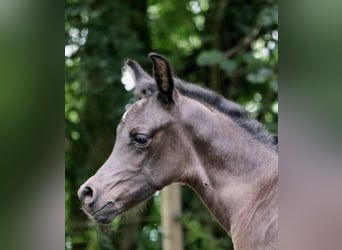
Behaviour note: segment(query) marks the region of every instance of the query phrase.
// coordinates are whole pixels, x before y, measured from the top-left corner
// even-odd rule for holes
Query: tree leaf
[[[237,67],[237,63],[233,60],[224,60],[219,63],[219,66],[228,76],[232,76],[234,72]]]
[[[199,66],[213,66],[213,65],[221,63],[223,60],[224,62],[224,55],[221,51],[215,50],[208,50],[210,51],[205,51],[201,52],[196,61]]]

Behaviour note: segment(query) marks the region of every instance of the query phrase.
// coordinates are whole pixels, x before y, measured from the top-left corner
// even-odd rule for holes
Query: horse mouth
[[[97,223],[104,224],[108,224],[112,222],[116,216],[117,214],[113,211],[107,211],[109,212],[99,213],[95,214],[93,217],[93,218]]]
[[[113,202],[109,202],[106,204],[101,208],[92,213],[83,208],[84,212],[88,215],[89,219],[93,220],[98,223],[103,224],[108,224],[112,222],[116,216],[120,214],[121,213],[120,209],[116,208]]]
[[[117,216],[122,214],[131,208],[135,206],[144,200],[147,199],[151,192],[152,195],[155,190],[147,192],[147,193],[145,189],[141,189],[137,192],[133,192],[119,199],[113,199],[116,201],[110,201],[100,208],[94,211],[87,207],[83,207],[83,211],[86,213],[89,218],[97,223],[104,224],[108,224],[112,222]]]

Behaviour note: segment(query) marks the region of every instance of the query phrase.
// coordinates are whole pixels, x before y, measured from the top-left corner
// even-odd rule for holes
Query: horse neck
[[[238,249],[244,234],[249,234],[240,247],[242,249],[249,249],[247,245],[255,246],[256,240],[265,238],[266,234],[273,233],[268,230],[261,230],[257,227],[270,228],[268,220],[262,221],[256,216],[261,214],[265,217],[272,217],[276,216],[275,204],[278,169],[277,154],[271,149],[257,141],[246,131],[228,117],[192,100],[185,100],[185,102],[192,102],[192,105],[183,103],[183,107],[188,106],[183,115],[186,133],[192,148],[192,164],[191,173],[185,174],[186,178],[182,180],[191,186],[199,195],[203,202],[220,223],[227,233],[231,235],[236,249]],[[264,235],[255,235],[259,232]],[[266,206],[263,204],[271,204]]]

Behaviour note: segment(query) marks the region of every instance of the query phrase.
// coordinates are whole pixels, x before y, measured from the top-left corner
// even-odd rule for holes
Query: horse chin
[[[121,206],[115,206],[113,202],[108,202],[103,208],[92,215],[88,215],[89,217],[97,223],[102,224],[110,224],[117,216],[121,216],[133,207],[134,207],[136,203],[128,203],[124,205],[122,203]]]
[[[93,218],[97,223],[102,224],[109,224],[115,219],[116,215],[113,211],[112,213],[100,214],[93,217]]]
[[[108,224],[112,222],[117,216],[126,215],[131,212],[135,210],[141,210],[148,198],[156,191],[152,189],[142,188],[137,191],[129,193],[130,194],[125,194],[125,197],[121,197],[119,202],[115,201],[119,198],[113,199],[114,201],[108,202],[101,208],[94,212],[90,212],[86,210],[88,209],[83,208],[84,212],[87,214],[90,219],[97,223],[102,224]]]
[[[86,213],[90,220],[100,224],[107,224],[111,223],[114,219],[120,212],[115,207],[113,202],[109,202],[99,210],[93,213],[90,213],[90,212],[83,209]]]

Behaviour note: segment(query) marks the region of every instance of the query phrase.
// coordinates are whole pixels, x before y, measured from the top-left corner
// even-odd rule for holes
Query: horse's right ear
[[[133,60],[127,59],[129,60],[126,60],[124,65],[122,68],[122,74],[121,81],[127,91],[134,89],[134,93],[135,97],[139,99],[147,96],[151,94],[155,91],[155,87],[153,83],[153,79],[148,73],[144,71],[140,64]]]
[[[156,53],[149,53],[149,57],[150,57],[153,63],[153,66],[154,78],[158,87],[160,100],[161,99],[165,104],[170,104],[174,102],[173,98],[174,84],[171,67],[169,63],[166,58]]]

